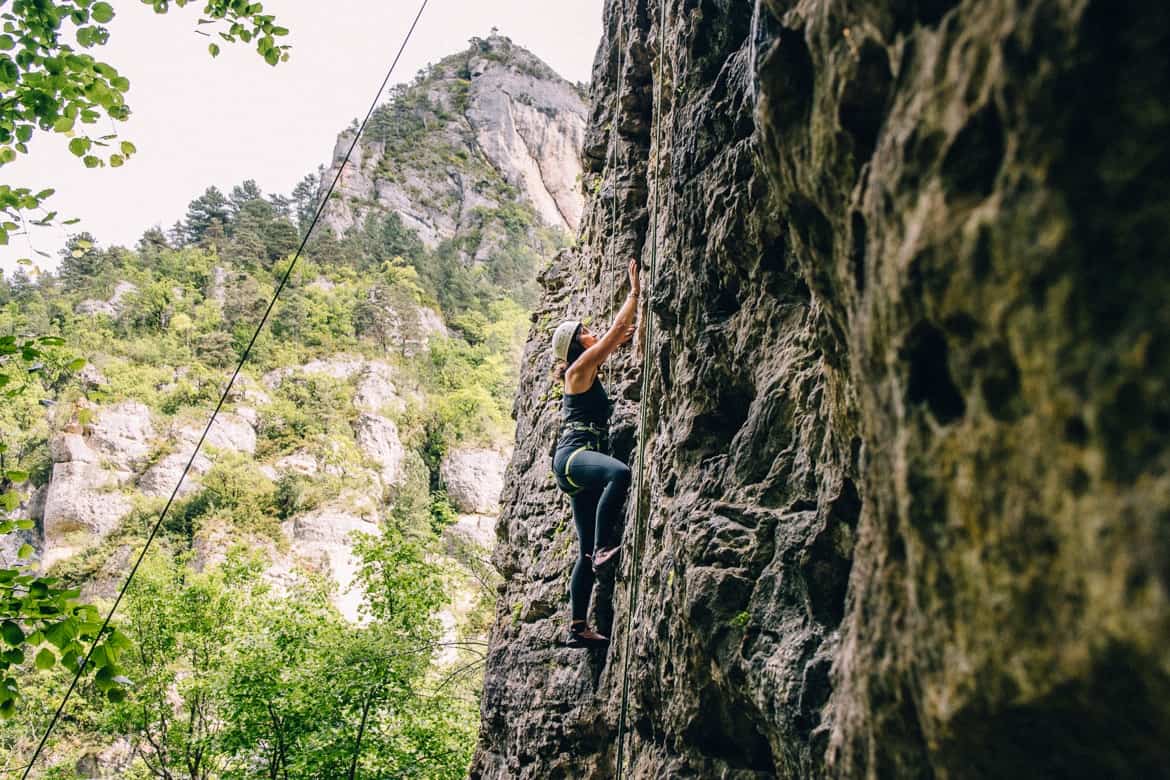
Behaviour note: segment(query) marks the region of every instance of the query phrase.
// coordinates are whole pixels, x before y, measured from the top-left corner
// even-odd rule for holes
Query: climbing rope
[[[619,56],[618,75],[618,87],[615,95],[611,118],[609,165],[612,172],[612,182],[610,228],[610,250],[608,262],[603,258],[602,291],[603,310],[608,312],[616,283],[612,278],[617,269],[616,256],[617,245],[616,234],[618,207],[618,179],[616,162],[618,142],[618,131],[621,95],[624,89],[624,81],[626,58],[624,28],[624,19],[617,22]]]
[[[343,172],[375,109],[388,86],[393,73],[429,1],[423,0],[420,7],[397,52],[344,158],[325,195],[321,200],[310,224],[238,363],[222,393],[214,410],[161,513],[111,607],[107,613],[100,629],[85,655],[31,758],[23,771],[22,780],[26,780],[61,717],[68,702],[101,639],[105,634],[115,613],[176,498],[183,483],[231,391],[282,292],[285,288],[308,241],[340,179]]]
[[[645,489],[645,454],[649,421],[649,386],[651,358],[653,350],[654,320],[650,307],[657,271],[658,232],[657,232],[661,185],[661,154],[662,63],[665,56],[664,44],[665,26],[665,0],[659,0],[658,59],[656,66],[656,90],[653,116],[655,152],[653,177],[654,193],[651,209],[651,246],[648,289],[646,309],[646,334],[643,345],[642,378],[637,460],[636,464],[637,486],[634,494],[637,502],[634,527],[632,580],[626,618],[621,700],[617,739],[616,776],[618,780],[622,779],[625,756],[625,738],[629,693],[629,675],[631,654],[633,617],[637,608],[640,585],[641,543],[649,508],[649,496],[644,501],[642,495]]]

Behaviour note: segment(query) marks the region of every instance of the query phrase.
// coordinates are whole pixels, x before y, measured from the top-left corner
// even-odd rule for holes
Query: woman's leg
[[[598,548],[615,545],[614,531],[620,524],[622,510],[631,480],[631,473],[628,466],[615,458],[593,451],[581,451],[574,456],[568,467],[568,473],[573,482],[591,491],[600,490],[600,496],[597,500],[593,531],[593,537]]]
[[[595,489],[587,489],[571,497],[571,504],[580,545],[578,557],[573,569],[570,585],[570,591],[572,610],[572,619],[577,622],[586,620],[590,598],[594,582],[594,574],[590,557],[593,553],[595,542],[595,517],[601,493]]]

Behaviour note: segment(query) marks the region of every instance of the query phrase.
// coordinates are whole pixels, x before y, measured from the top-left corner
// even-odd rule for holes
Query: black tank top
[[[562,409],[562,427],[557,448],[574,448],[591,445],[600,450],[607,446],[609,421],[611,410],[609,398],[600,380],[596,377],[589,389],[581,393],[571,394],[567,393],[563,396]]]

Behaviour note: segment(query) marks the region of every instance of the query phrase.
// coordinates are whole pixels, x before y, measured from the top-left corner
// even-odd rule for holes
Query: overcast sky
[[[194,32],[201,1],[159,17],[138,0],[116,0],[110,43],[93,53],[118,68],[132,83],[127,98],[134,115],[117,126],[120,136],[134,142],[139,152],[124,168],[88,170],[66,150],[67,138],[52,133],[36,136],[29,156],[4,168],[0,182],[34,189],[56,188],[49,205],[64,217],[80,217],[82,222],[68,230],[88,230],[104,245],[133,245],[146,228],[158,224],[166,228],[182,217],[189,201],[212,183],[224,190],[247,178],[254,178],[265,192],[287,193],[305,175],[329,160],[338,132],[365,111],[416,11],[417,0],[264,0],[265,9],[291,30],[292,59],[273,69],[248,47],[226,45],[215,61],[207,53],[208,39]],[[394,82],[411,80],[422,66],[464,48],[471,36],[487,37],[492,27],[534,52],[568,80],[587,82],[601,31],[602,0],[431,0],[395,73]],[[32,246],[55,256],[65,241],[64,229],[33,229]],[[0,267],[11,271],[17,258],[31,256],[43,265],[23,237],[15,237],[10,247],[0,247]]]

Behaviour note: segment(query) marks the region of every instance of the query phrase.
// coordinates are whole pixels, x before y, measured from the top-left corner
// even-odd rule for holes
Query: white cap
[[[553,334],[552,341],[553,350],[558,359],[562,361],[566,361],[571,344],[576,333],[581,324],[580,321],[566,321],[557,327]]]

